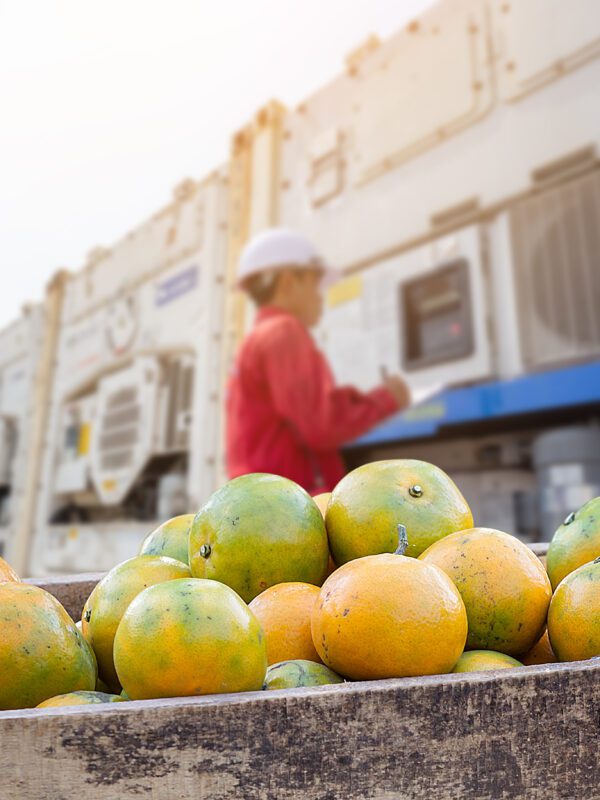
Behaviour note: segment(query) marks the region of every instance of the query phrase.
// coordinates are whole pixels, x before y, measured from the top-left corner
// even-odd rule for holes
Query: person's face
[[[292,272],[294,301],[297,315],[308,328],[314,327],[320,320],[323,306],[322,287],[323,271],[318,269],[312,270],[301,270]]]

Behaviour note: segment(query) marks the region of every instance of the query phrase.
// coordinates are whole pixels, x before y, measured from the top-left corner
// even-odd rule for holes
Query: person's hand
[[[392,375],[386,374],[384,377],[384,384],[394,397],[400,410],[404,410],[410,405],[411,399],[411,395],[409,387],[405,380],[399,375]]]

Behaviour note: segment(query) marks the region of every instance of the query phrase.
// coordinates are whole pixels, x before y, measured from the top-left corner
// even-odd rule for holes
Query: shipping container
[[[108,249],[95,248],[83,267],[58,281],[44,302],[42,347],[28,349],[29,377],[19,410],[35,421],[26,454],[15,460],[14,414],[0,410],[2,515],[21,491],[24,499],[17,535],[20,571],[36,574],[103,569],[136,552],[142,537],[167,516],[194,511],[226,477],[224,450],[224,389],[237,347],[253,320],[253,309],[236,288],[236,264],[243,245],[265,227],[280,225],[306,233],[341,273],[340,281],[328,290],[324,317],[315,334],[339,381],[367,389],[379,382],[382,368],[407,376],[416,404],[344,449],[348,467],[378,458],[411,456],[436,462],[458,480],[473,507],[477,524],[501,528],[531,540],[549,537],[565,514],[600,492],[600,164],[600,6],[593,0],[505,3],[498,0],[442,0],[384,42],[372,35],[347,58],[344,71],[293,109],[271,101],[232,136],[229,162],[202,181],[185,181],[175,190],[172,202]],[[12,343],[2,347],[0,371],[12,357]]]
[[[14,533],[21,509],[26,471],[25,466],[29,450],[30,419],[34,394],[34,382],[41,344],[43,310],[41,305],[33,305],[24,309],[21,317],[0,332],[0,556],[10,560],[14,558]]]
[[[32,530],[37,487],[40,479],[41,459],[48,426],[47,408],[52,385],[55,350],[64,285],[68,274],[62,271],[55,274],[47,287],[43,302],[25,306],[20,317],[0,332],[0,555],[7,559],[21,574],[28,570],[30,536]]]
[[[162,520],[193,508],[216,487],[220,348],[227,239],[228,170],[221,168],[200,182],[187,180],[176,188],[172,202],[109,248],[95,248],[82,269],[72,275],[65,286],[49,410],[48,428],[42,456],[42,475],[35,502],[36,514],[28,571],[35,574],[106,569],[137,552],[142,538]]]

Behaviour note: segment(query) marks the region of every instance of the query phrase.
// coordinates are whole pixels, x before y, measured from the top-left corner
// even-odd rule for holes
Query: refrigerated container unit
[[[464,489],[478,524],[505,529],[528,539],[551,536],[541,488],[544,479],[534,456],[539,438],[565,425],[563,461],[581,466],[577,443],[568,433],[574,423],[592,432],[600,410],[600,112],[596,96],[600,78],[600,7],[591,0],[507,3],[461,0],[439,3],[385,42],[372,37],[347,59],[346,72],[291,110],[265,108],[235,139],[254,177],[245,193],[245,218],[298,229],[314,240],[329,261],[343,269],[343,279],[328,292],[326,311],[317,335],[339,381],[368,389],[380,380],[381,367],[404,373],[417,397],[439,389],[430,399],[391,419],[345,449],[349,467],[377,458],[410,457],[428,459],[448,470]],[[232,322],[234,342],[246,331],[250,315],[238,313]],[[596,482],[583,482],[577,502],[599,493]]]
[[[227,235],[228,178],[225,167],[198,182],[188,180],[176,188],[172,202],[111,247],[95,249],[82,269],[74,273],[66,285],[41,482],[36,505],[36,526],[29,567],[33,574],[106,569],[136,553],[144,536],[165,519],[195,508],[216,486],[216,454],[220,392],[218,380]]]

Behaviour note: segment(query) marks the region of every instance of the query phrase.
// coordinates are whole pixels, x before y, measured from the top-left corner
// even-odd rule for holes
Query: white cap
[[[272,228],[264,231],[252,238],[242,252],[238,266],[238,286],[242,286],[249,277],[262,273],[293,267],[295,268],[320,269],[328,273],[332,271],[310,240],[301,234],[284,228]]]

